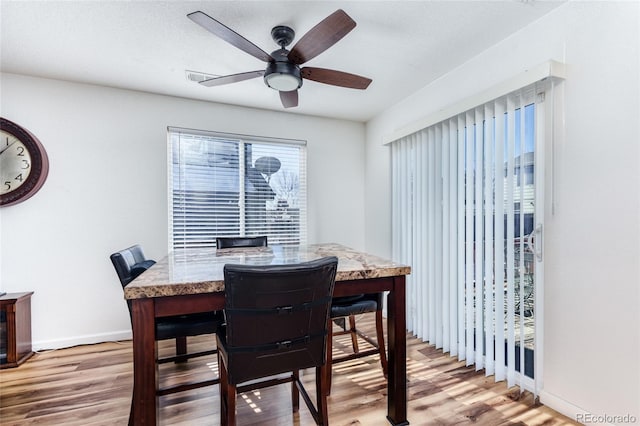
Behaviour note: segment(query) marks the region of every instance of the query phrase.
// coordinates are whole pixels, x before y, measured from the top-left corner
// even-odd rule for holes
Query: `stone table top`
[[[338,266],[336,281],[341,281],[385,277],[410,274],[411,270],[410,266],[397,263],[380,257],[357,251],[339,244],[326,243],[307,245],[275,245],[264,247],[217,249],[211,248],[191,248],[172,251],[166,256],[126,286],[124,292],[126,299],[133,299],[217,292],[224,292],[224,283],[223,268],[225,264],[276,265],[298,263],[312,260],[327,256],[338,256]]]

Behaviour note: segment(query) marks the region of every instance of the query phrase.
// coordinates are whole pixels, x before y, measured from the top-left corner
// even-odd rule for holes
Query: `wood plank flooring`
[[[132,387],[132,350],[130,341],[81,346],[39,353],[19,368],[0,370],[0,425],[127,425]],[[412,425],[578,425],[574,421],[536,403],[530,393],[507,388],[505,382],[495,383],[493,377],[488,377],[409,335],[407,344],[408,398],[408,419]],[[359,425],[386,425],[386,384],[376,356],[334,365],[334,383],[329,402],[329,419],[332,426]],[[283,385],[238,396],[238,425],[314,425],[307,408],[302,403],[299,413],[291,414],[289,385]],[[219,425],[219,401],[217,386],[160,397],[160,425]],[[185,364],[163,364],[159,370],[163,385],[181,383],[197,378],[217,376],[217,362],[213,356],[191,360]],[[189,341],[190,350],[208,348],[213,342],[212,336],[202,336]],[[334,351],[348,350],[348,335],[334,339]],[[304,372],[303,380],[311,393],[315,393],[313,372]],[[373,331],[373,323],[364,315],[357,322],[369,331]],[[160,342],[161,353],[171,353],[173,349],[170,342]]]

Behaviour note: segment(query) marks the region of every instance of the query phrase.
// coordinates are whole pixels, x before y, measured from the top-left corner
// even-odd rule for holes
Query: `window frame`
[[[269,242],[288,244],[307,244],[307,142],[303,140],[299,140],[239,134],[175,127],[168,126],[167,131],[167,155],[168,247],[170,251],[190,247],[215,247],[215,236],[245,236],[264,235],[271,236]],[[223,225],[220,231],[216,229],[213,234],[199,241],[188,242],[189,235],[184,235],[182,241],[176,241],[175,225],[176,197],[175,182],[174,178],[175,170],[174,146],[180,139],[182,134],[187,138],[211,138],[212,142],[237,143],[237,207],[238,233],[226,233]],[[246,205],[252,201],[247,197],[245,180],[248,175],[247,165],[254,168],[256,158],[251,159],[251,164],[247,164],[245,157],[248,147],[254,147],[265,150],[269,147],[298,147],[299,151],[294,156],[298,164],[293,166],[297,173],[298,195],[296,199],[296,208],[291,208],[298,212],[297,224],[294,219],[293,233],[289,234],[287,230],[277,232],[278,224],[272,230],[268,224],[267,218],[270,211],[265,205],[265,219],[264,224],[253,220],[253,224],[266,232],[259,232],[255,231],[247,233],[246,226],[252,219],[247,216]],[[271,176],[275,177],[280,172],[291,172],[291,161],[289,161],[289,168],[280,170]],[[177,197],[184,200],[187,196],[187,191],[183,188],[183,194]],[[278,194],[273,188],[266,177],[262,175],[269,186]],[[210,207],[211,211],[205,213],[215,213],[216,207]],[[186,211],[189,206],[185,204],[182,208]],[[277,202],[278,198],[275,194],[273,200]],[[216,168],[212,165],[211,170]],[[189,215],[185,212],[184,217]]]

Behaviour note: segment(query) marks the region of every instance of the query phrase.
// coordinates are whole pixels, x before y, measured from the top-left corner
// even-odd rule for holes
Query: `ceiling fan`
[[[357,75],[330,69],[300,66],[334,45],[357,25],[343,10],[339,9],[324,19],[298,40],[291,50],[285,49],[295,38],[295,31],[289,27],[280,25],[272,28],[271,35],[280,48],[269,54],[223,24],[201,11],[192,12],[186,16],[210,32],[243,51],[267,63],[266,69],[246,72],[207,79],[198,83],[210,87],[238,82],[263,76],[266,86],[279,91],[281,102],[285,108],[298,106],[298,90],[305,79],[331,85],[355,89],[366,89],[373,80]]]

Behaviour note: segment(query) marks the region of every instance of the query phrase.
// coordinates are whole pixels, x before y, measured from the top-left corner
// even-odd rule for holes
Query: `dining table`
[[[224,279],[224,264],[275,265],[300,263],[328,256],[337,256],[338,262],[334,292],[334,297],[386,292],[387,352],[388,356],[387,399],[387,411],[386,420],[393,425],[408,425],[407,412],[406,341],[406,301],[405,278],[411,271],[411,267],[385,258],[359,251],[337,243],[319,243],[321,244],[287,245],[271,244],[265,247],[218,249],[207,247],[194,247],[174,249],[124,288],[124,296],[131,304],[133,343],[133,361],[134,377],[132,401],[129,425],[157,425],[159,417],[159,406],[157,352],[155,337],[155,319],[161,317],[223,310],[225,306]]]

